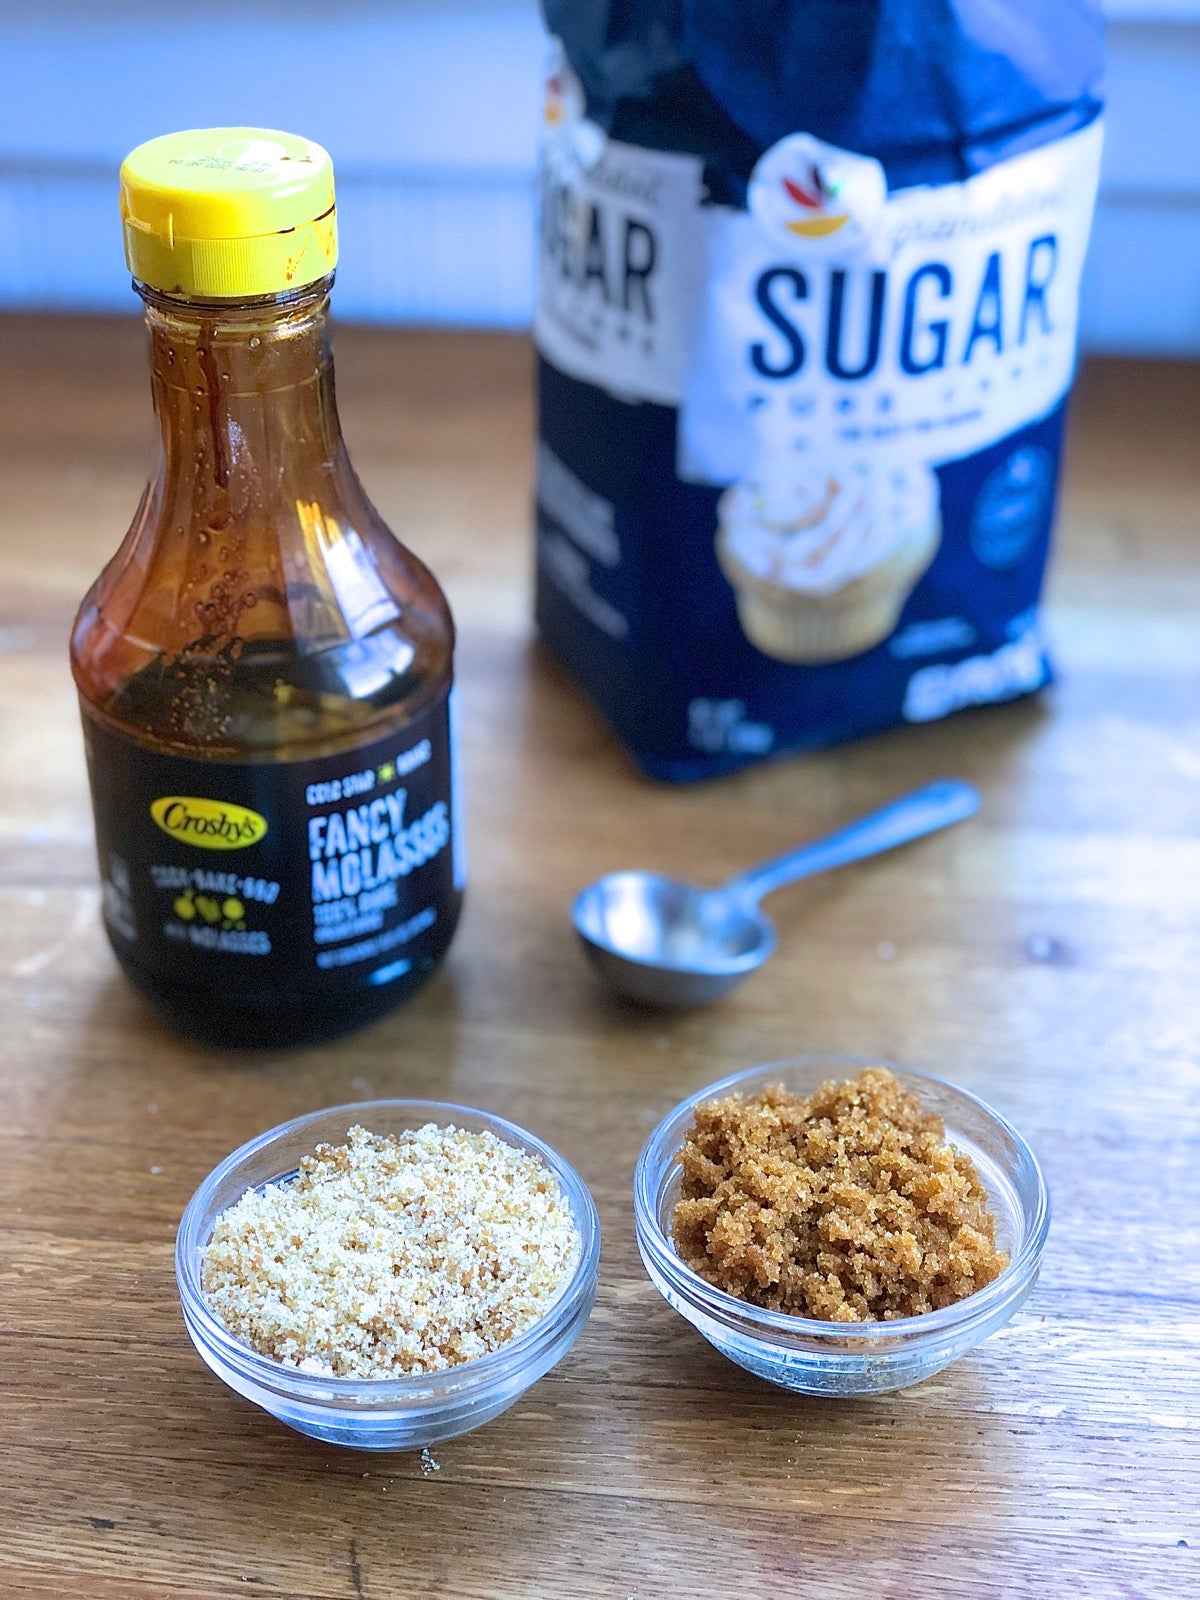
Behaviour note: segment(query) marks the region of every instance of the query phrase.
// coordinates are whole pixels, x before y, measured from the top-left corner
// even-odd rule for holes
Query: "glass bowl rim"
[[[1040,1263],[1050,1224],[1050,1199],[1042,1167],[1030,1146],[1008,1119],[975,1094],[948,1079],[885,1058],[818,1053],[782,1058],[738,1071],[705,1086],[676,1104],[657,1124],[645,1142],[636,1165],[633,1184],[635,1224],[639,1245],[650,1251],[660,1269],[695,1308],[726,1323],[736,1323],[747,1337],[746,1324],[754,1325],[765,1343],[772,1334],[866,1345],[875,1342],[935,1334],[980,1318],[1021,1288]],[[703,1102],[737,1090],[753,1079],[770,1082],[769,1074],[807,1066],[831,1068],[831,1077],[841,1068],[862,1069],[873,1066],[945,1088],[971,1102],[991,1122],[1010,1137],[1021,1156],[1030,1164],[1037,1185],[1033,1208],[1020,1207],[1026,1223],[1023,1240],[1006,1267],[991,1283],[949,1306],[903,1318],[846,1323],[805,1318],[761,1308],[715,1287],[685,1264],[659,1222],[655,1198],[671,1166],[678,1146],[664,1157],[660,1148],[671,1128]]]
[[[218,1163],[194,1191],[177,1228],[174,1257],[177,1287],[190,1330],[223,1360],[268,1389],[334,1406],[339,1395],[348,1401],[369,1398],[382,1407],[392,1402],[398,1410],[415,1403],[437,1404],[436,1390],[485,1389],[491,1381],[505,1382],[571,1324],[599,1269],[600,1222],[591,1192],[574,1168],[549,1144],[520,1125],[494,1113],[457,1103],[400,1097],[343,1103],[296,1116],[246,1141]],[[233,1336],[207,1307],[196,1268],[201,1218],[219,1184],[264,1149],[307,1126],[333,1117],[369,1126],[371,1112],[404,1110],[445,1127],[457,1116],[481,1119],[496,1136],[510,1135],[537,1153],[557,1178],[581,1236],[578,1257],[546,1311],[521,1334],[482,1356],[431,1372],[380,1378],[324,1375],[292,1367],[256,1351]]]

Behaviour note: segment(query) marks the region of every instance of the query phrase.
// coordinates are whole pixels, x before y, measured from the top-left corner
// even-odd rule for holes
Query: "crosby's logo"
[[[868,248],[874,239],[887,197],[886,179],[879,161],[827,144],[808,134],[791,134],[763,153],[751,174],[747,205],[760,226],[776,241],[798,254],[835,253],[846,258]]]
[[[231,803],[201,797],[165,796],[154,800],[150,807],[151,816],[157,825],[172,838],[184,843],[206,849],[230,850],[243,848],[259,842],[268,832],[268,820],[254,810]]]

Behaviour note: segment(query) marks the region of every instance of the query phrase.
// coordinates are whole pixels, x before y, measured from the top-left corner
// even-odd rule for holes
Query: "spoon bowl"
[[[709,1004],[723,997],[773,953],[776,941],[773,924],[754,904],[715,889],[644,871],[622,871],[606,875],[581,892],[573,906],[573,921],[586,954],[602,977],[627,997],[652,1005],[683,1007]]]
[[[760,898],[792,881],[888,850],[969,817],[980,805],[977,791],[959,780],[941,779],[899,799],[840,830],[752,868],[716,889],[645,871],[622,871],[606,875],[583,890],[574,901],[572,918],[585,952],[602,978],[621,995],[644,1004],[675,1008],[706,1005],[719,1000],[772,955],[776,941],[774,926],[758,906]]]

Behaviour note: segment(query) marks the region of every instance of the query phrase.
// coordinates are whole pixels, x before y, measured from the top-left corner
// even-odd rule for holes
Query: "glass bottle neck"
[[[151,338],[153,395],[162,435],[161,457],[124,542],[83,603],[73,638],[73,662],[81,695],[98,716],[161,747],[241,759],[251,751],[289,760],[300,750],[348,748],[351,735],[398,724],[448,687],[454,633],[444,596],[422,564],[396,541],[359,484],[341,439],[326,332],[328,279],[285,298],[238,303],[186,302],[143,289]]]
[[[237,520],[252,508],[265,509],[274,499],[318,498],[331,473],[345,467],[327,331],[330,278],[292,294],[245,302],[185,302],[141,286],[151,340],[152,391],[163,444],[159,486],[167,508],[179,516],[203,502],[210,527]]]

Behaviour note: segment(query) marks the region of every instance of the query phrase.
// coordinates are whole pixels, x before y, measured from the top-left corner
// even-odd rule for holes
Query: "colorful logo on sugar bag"
[[[793,134],[780,141],[763,153],[752,173],[748,191],[748,207],[753,217],[775,242],[797,255],[834,254],[847,258],[871,252],[878,237],[887,197],[886,177],[879,161],[827,144],[807,134]]]
[[[570,181],[594,167],[605,151],[607,140],[604,130],[586,117],[586,99],[581,82],[572,70],[559,43],[552,40],[547,70],[543,106],[543,155],[549,170],[555,172],[561,181]],[[578,228],[586,228],[587,208],[579,207],[574,221]],[[581,236],[578,242],[581,253],[586,247],[586,240]]]
[[[837,201],[843,187],[843,181],[831,181],[819,164],[810,162],[802,182],[785,175],[780,181],[787,196],[799,209],[796,219],[783,223],[788,231],[802,238],[825,238],[840,230],[850,219],[850,213],[837,209]]]
[[[562,72],[557,70],[551,72],[546,78],[543,108],[543,118],[546,124],[553,126],[560,124],[565,118],[564,87]]]
[[[543,105],[543,122],[548,130],[557,129],[578,121],[585,115],[585,100],[581,83],[569,65],[561,45],[557,40],[552,40],[547,63]]]

